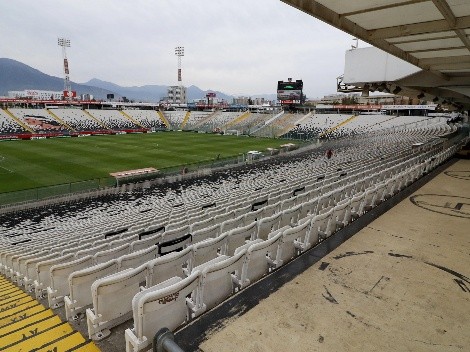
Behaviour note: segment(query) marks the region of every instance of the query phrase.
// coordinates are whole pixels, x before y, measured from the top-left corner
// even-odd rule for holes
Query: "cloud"
[[[305,91],[308,97],[317,97],[334,92],[336,88],[336,77],[343,72],[344,64],[344,53],[351,43],[351,37],[279,1],[271,0],[210,1],[206,0],[131,0],[88,0],[74,1],[44,0],[32,2],[28,0],[17,0],[13,2],[3,2],[0,8],[2,13],[0,50],[1,56],[21,61],[46,73],[57,76],[62,76],[62,59],[61,48],[57,46],[57,37],[68,37],[71,41],[71,48],[67,51],[72,81],[85,82],[94,77],[122,85],[175,84],[177,79],[176,70],[177,59],[174,53],[175,46],[185,46],[183,61],[183,80],[186,85],[196,85],[204,89],[216,89],[231,94],[250,94],[275,93],[277,81],[290,77],[304,80]]]

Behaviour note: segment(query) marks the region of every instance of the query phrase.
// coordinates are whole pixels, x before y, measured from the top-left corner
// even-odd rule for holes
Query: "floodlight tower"
[[[63,58],[64,66],[64,95],[68,95],[67,96],[66,98],[71,99],[72,95],[71,90],[71,86],[69,76],[69,71],[68,62],[66,54],[66,48],[71,46],[70,45],[70,40],[65,38],[58,38],[58,45],[62,47]]]
[[[181,70],[182,72],[181,66],[182,68],[182,63],[181,59],[184,55],[184,47],[180,46],[179,46],[175,48],[175,54],[178,58],[178,82],[179,86],[182,86],[182,77]]]

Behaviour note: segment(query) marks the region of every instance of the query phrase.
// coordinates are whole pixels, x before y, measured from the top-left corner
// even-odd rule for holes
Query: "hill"
[[[63,90],[63,78],[48,75],[32,67],[12,59],[6,58],[0,58],[0,96],[7,96],[9,91],[32,89],[58,91]],[[124,87],[111,82],[107,82],[93,77],[90,81],[83,83],[79,83],[71,82],[71,88],[79,94],[91,94],[97,99],[106,99],[106,94],[114,94],[116,98],[126,97],[131,100],[147,102],[157,102],[162,98],[166,96],[167,89],[167,85],[151,85]],[[223,99],[231,103],[234,96],[215,90],[204,90],[194,85],[192,85],[187,88],[188,101],[204,98],[208,92],[215,92],[219,99]],[[264,97],[270,100],[275,100],[275,95],[257,95],[252,97]]]
[[[145,101],[156,102],[167,95],[167,85],[150,85],[126,87],[120,86],[114,83],[100,80],[96,78],[94,78],[89,81],[82,84],[92,86],[116,92],[118,95],[123,96],[131,100]],[[203,90],[196,86],[192,85],[187,88],[188,101],[204,98],[208,92],[215,92],[218,98],[224,99],[230,103],[234,97],[218,91],[210,90]]]
[[[63,90],[64,82],[62,78],[51,76],[18,61],[6,58],[0,58],[0,96],[7,96],[8,91],[32,89],[59,91]],[[71,82],[72,90],[77,91],[77,94],[93,94],[96,99],[105,99],[107,94],[113,93],[112,91],[93,86],[84,85]]]

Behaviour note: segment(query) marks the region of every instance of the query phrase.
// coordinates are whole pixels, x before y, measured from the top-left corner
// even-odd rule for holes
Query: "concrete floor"
[[[470,160],[459,160],[408,198],[380,217],[293,280],[282,287],[245,314],[225,321],[223,328],[211,333],[199,347],[203,352],[238,351],[464,351],[470,351]]]

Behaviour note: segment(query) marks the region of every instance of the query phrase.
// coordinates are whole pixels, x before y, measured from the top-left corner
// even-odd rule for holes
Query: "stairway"
[[[319,135],[320,138],[335,130],[344,125],[350,122],[355,119],[358,115],[354,115],[352,116],[329,129],[323,132]]]
[[[104,129],[111,130],[111,128],[110,128],[104,124],[105,123],[101,121],[93,116],[91,113],[84,109],[85,110],[83,110],[85,114],[86,114],[93,120],[103,127]]]
[[[0,350],[6,352],[30,351],[41,352],[63,352],[71,350],[83,352],[87,351],[92,352],[98,352],[100,351],[94,343],[86,339],[67,322],[62,322],[60,318],[54,314],[52,310],[46,308],[36,300],[6,279],[4,276],[0,275]]]
[[[76,132],[74,131],[76,130],[69,125],[62,119],[54,113],[49,109],[45,109],[51,116],[53,118],[63,126],[70,131]]]
[[[229,127],[239,123],[243,121],[248,118],[251,114],[251,112],[250,111],[246,111],[246,112],[233,120],[227,123],[224,127],[225,129]]]
[[[118,111],[127,119],[129,120],[137,126],[142,127],[140,128],[147,129],[143,126],[136,120],[128,114],[122,110]]]
[[[180,127],[181,131],[184,128],[188,121],[190,117],[191,112],[189,111],[187,111],[185,115],[184,119]]]
[[[171,129],[171,126],[169,122],[164,115],[162,111],[159,110],[157,113],[158,113],[158,115],[163,123],[164,123],[167,128],[167,129]]]

